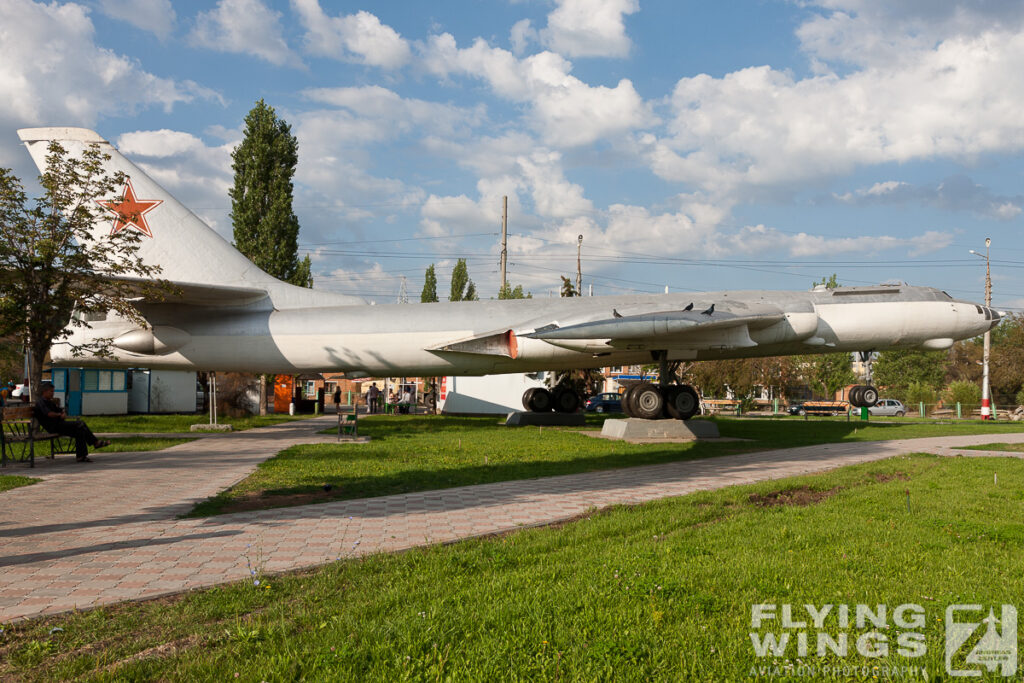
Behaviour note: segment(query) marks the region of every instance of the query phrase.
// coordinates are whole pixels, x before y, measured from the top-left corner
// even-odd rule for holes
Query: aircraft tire
[[[629,418],[638,417],[634,413],[632,398],[634,390],[638,385],[634,384],[627,388],[621,398],[622,411]]]
[[[573,389],[565,387],[554,390],[553,397],[553,407],[556,412],[569,414],[577,412],[581,402],[579,397]]]
[[[869,407],[875,405],[878,401],[878,390],[872,386],[868,385],[862,387],[861,395],[861,399],[865,407]]]
[[[648,383],[642,383],[636,386],[632,396],[632,401],[635,417],[646,419],[661,419],[664,406],[664,399],[658,387]]]
[[[533,412],[544,413],[552,411],[553,403],[551,394],[546,388],[535,388],[530,403],[530,410]]]
[[[532,411],[531,404],[533,395],[537,389],[531,388],[525,391],[522,396],[522,405],[526,411]]]
[[[700,397],[696,390],[687,384],[668,388],[665,393],[665,411],[670,418],[682,420],[688,420],[700,410]]]

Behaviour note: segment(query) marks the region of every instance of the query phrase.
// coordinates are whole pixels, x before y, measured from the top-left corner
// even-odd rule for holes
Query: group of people
[[[391,390],[385,405],[385,395],[376,384],[371,384],[366,395],[368,413],[372,414],[384,412],[386,405],[396,405],[398,414],[409,414],[411,409],[415,402],[412,390],[409,386],[404,386],[400,395]],[[341,400],[341,388],[336,388],[332,397],[336,412],[340,410]]]

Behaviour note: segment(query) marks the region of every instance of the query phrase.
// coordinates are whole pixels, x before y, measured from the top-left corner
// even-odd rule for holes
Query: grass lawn
[[[195,440],[191,438],[160,438],[127,437],[111,439],[110,445],[98,450],[90,448],[90,455],[100,455],[114,453],[152,451],[160,450]],[[51,441],[35,443],[35,455],[37,459],[48,457],[51,453]]]
[[[189,432],[191,425],[210,422],[207,414],[139,415],[87,416],[83,418],[93,432],[98,433],[182,433]],[[237,418],[219,417],[218,422],[222,424],[231,424],[234,431],[238,431],[261,427],[299,419],[310,419],[312,415],[293,416],[273,414],[265,416],[250,416]]]
[[[1024,541],[1024,461],[1007,458],[948,458],[916,454],[821,474],[697,494],[598,513],[558,528],[537,529],[396,554],[342,560],[315,571],[251,581],[140,604],[126,604],[6,626],[0,638],[0,678],[30,680],[212,680],[271,681],[312,680],[627,680],[737,680],[751,677],[752,668],[794,665],[925,667],[931,680],[944,676],[944,612],[950,604],[976,603],[999,610],[1003,602],[1020,605],[1024,582],[1020,549]],[[895,640],[899,631],[920,633],[927,652],[914,659],[897,654],[895,642],[883,658],[862,657],[854,645],[872,626],[841,625],[834,611],[820,629],[836,640],[846,632],[851,645],[846,658],[815,653],[817,628],[807,629],[812,651],[799,662],[793,644],[779,657],[756,657],[750,634],[779,633],[782,604],[793,604],[793,619],[807,618],[803,605],[849,605],[887,606],[885,637]],[[921,607],[921,623],[897,627],[890,610],[909,602]],[[756,630],[751,625],[753,604],[777,604],[776,619]],[[981,637],[981,628],[960,652],[962,658]],[[856,679],[886,678],[870,668]]]
[[[745,419],[715,418],[722,436],[750,440],[746,441],[637,445],[585,436],[575,428],[506,428],[495,418],[461,418],[438,416],[378,416],[360,421],[360,434],[372,436],[366,444],[323,444],[296,446],[261,464],[252,475],[225,492],[197,505],[190,516],[207,516],[226,512],[403,493],[517,479],[575,473],[828,442],[885,440],[931,436],[1024,431],[1024,424],[976,422],[949,424],[788,419]],[[598,431],[605,417],[588,414],[588,427]]]
[[[12,489],[33,484],[38,482],[41,480],[33,478],[22,476],[3,474],[5,475],[0,475],[0,492],[6,491]]]
[[[996,451],[1013,452],[1024,452],[1024,444],[1020,443],[992,443],[988,444],[966,447],[965,448],[972,450]]]

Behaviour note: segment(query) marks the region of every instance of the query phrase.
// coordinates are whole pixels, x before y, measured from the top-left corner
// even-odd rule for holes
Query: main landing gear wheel
[[[642,383],[636,387],[632,395],[632,407],[636,417],[644,419],[657,419],[661,417],[665,402],[661,392],[658,387],[648,383]]]
[[[530,412],[551,412],[553,405],[551,393],[545,388],[535,388],[527,391],[524,395],[524,405]]]
[[[849,392],[849,401],[851,405],[857,408],[874,406],[878,400],[878,392],[875,387],[868,385],[858,385],[851,388]]]
[[[635,414],[632,399],[636,389],[641,385],[635,384],[627,388],[621,398],[621,403],[623,412],[627,417],[634,418],[639,416]]]
[[[688,385],[668,387],[665,393],[665,411],[670,418],[686,421],[698,412],[700,405],[700,398],[695,389]]]
[[[571,388],[563,387],[555,390],[553,397],[553,405],[556,412],[569,414],[577,412],[580,406],[581,400],[577,393]]]

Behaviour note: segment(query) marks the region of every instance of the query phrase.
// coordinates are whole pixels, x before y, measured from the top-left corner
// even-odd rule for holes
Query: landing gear
[[[672,419],[688,420],[700,410],[700,397],[696,390],[688,385],[680,385],[674,387],[670,387],[666,394],[665,401],[665,411]]]
[[[539,387],[529,389],[523,393],[522,402],[524,409],[530,412],[549,412],[553,410],[560,413],[576,413],[581,405],[581,400],[574,390],[565,386],[556,388],[552,391]]]
[[[532,412],[551,412],[553,405],[553,401],[551,393],[547,389],[541,388],[533,388],[527,390],[524,394],[522,400],[525,410]]]
[[[660,419],[667,418],[688,420],[699,411],[700,403],[699,395],[695,389],[688,385],[658,386],[648,383],[640,383],[629,387],[622,398],[623,412],[629,417],[648,419]]]
[[[581,403],[580,397],[573,389],[566,387],[556,388],[553,395],[553,407],[556,412],[569,414],[577,412]]]
[[[857,408],[874,406],[878,400],[878,392],[876,388],[870,385],[858,385],[851,388],[848,395],[849,402],[852,406]]]
[[[636,386],[631,397],[630,406],[635,417],[645,419],[661,419],[665,402],[662,392],[662,388],[649,383],[643,383]]]

